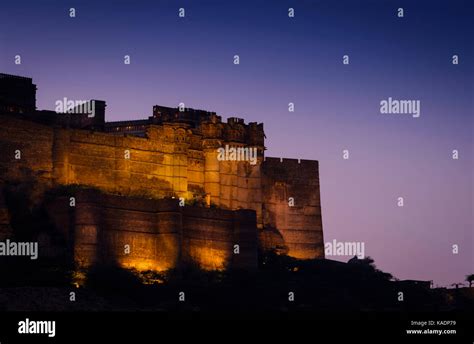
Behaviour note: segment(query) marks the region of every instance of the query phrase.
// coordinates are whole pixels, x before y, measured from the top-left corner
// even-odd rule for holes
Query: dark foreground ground
[[[474,288],[444,289],[432,289],[412,284],[401,283],[393,279],[391,275],[377,269],[370,258],[346,264],[327,260],[299,261],[271,253],[262,256],[258,271],[233,270],[224,272],[204,271],[191,266],[161,274],[126,270],[115,267],[98,267],[85,271],[76,271],[56,262],[6,264],[1,267],[0,298],[0,310],[7,311],[158,311],[179,311],[230,312],[243,311],[247,312],[316,311],[470,311],[474,310]]]
[[[162,274],[126,270],[115,267],[98,267],[85,271],[77,271],[57,261],[41,262],[13,262],[1,265],[0,298],[0,343],[69,343],[72,339],[95,342],[97,333],[105,333],[109,339],[120,337],[117,342],[123,342],[125,337],[132,336],[132,343],[144,343],[149,335],[171,335],[175,338],[186,333],[197,339],[204,333],[204,338],[216,337],[218,328],[233,338],[248,333],[252,337],[258,332],[266,333],[265,342],[273,338],[282,339],[283,333],[289,331],[296,341],[316,341],[323,336],[336,339],[341,335],[351,340],[375,337],[380,340],[389,338],[404,342],[473,343],[474,288],[444,289],[431,289],[424,286],[397,282],[392,276],[377,269],[370,258],[344,263],[326,260],[300,261],[270,253],[263,256],[256,271],[207,272],[190,266]],[[53,339],[43,335],[18,335],[18,322],[27,319],[56,320],[57,332]],[[406,334],[411,329],[456,330],[457,334]],[[432,321],[431,325],[413,325],[413,321]]]

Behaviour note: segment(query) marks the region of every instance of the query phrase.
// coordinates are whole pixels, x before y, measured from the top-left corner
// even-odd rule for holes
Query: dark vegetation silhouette
[[[471,274],[466,276],[466,280],[469,284],[469,287],[472,287],[472,283],[474,282],[474,274]]]

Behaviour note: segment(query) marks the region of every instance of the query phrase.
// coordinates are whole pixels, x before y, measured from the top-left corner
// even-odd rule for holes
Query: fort
[[[156,105],[147,119],[113,122],[105,122],[106,101],[94,100],[95,112],[93,118],[83,111],[62,113],[36,109],[36,86],[30,78],[0,74],[0,240],[20,238],[26,241],[39,240],[39,258],[65,248],[71,251],[75,264],[86,267],[96,264],[111,264],[143,270],[164,270],[178,267],[182,264],[193,263],[204,269],[256,268],[258,252],[272,250],[300,259],[324,258],[324,250],[319,183],[318,161],[266,157],[263,124],[253,122],[246,124],[243,119],[232,117],[224,121],[217,113],[187,108],[173,108]],[[47,222],[48,232],[37,226],[25,239],[22,219],[13,205],[21,190],[27,197],[22,202],[26,210],[36,209]],[[218,159],[218,152],[227,146],[256,149],[257,155],[255,165],[246,160]]]

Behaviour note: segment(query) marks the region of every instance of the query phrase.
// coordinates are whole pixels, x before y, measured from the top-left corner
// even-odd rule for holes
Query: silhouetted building
[[[18,114],[27,113],[33,113],[36,109],[36,93],[37,87],[33,83],[31,78],[0,73],[0,111],[4,113],[14,113]]]
[[[106,102],[101,100],[89,100],[74,102],[71,107],[67,98],[57,100],[63,103],[61,112],[46,110],[36,111],[36,93],[37,87],[33,83],[31,78],[0,73],[0,113],[8,115],[21,115],[22,118],[49,125],[60,126],[64,128],[89,129],[100,131],[105,131],[105,114]]]

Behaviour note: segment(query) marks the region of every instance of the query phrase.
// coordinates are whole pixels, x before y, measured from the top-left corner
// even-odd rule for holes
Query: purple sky
[[[185,1],[114,1],[107,2],[75,1],[74,5],[53,1],[3,1],[0,7],[0,72],[30,76],[38,86],[38,109],[54,109],[55,101],[64,97],[72,99],[102,99],[107,101],[107,120],[139,119],[150,116],[153,105],[175,106],[182,101],[188,107],[215,111],[224,117],[235,116],[264,123],[267,140],[267,156],[290,157],[319,160],[325,241],[365,241],[366,255],[373,256],[378,267],[402,279],[434,280],[435,284],[444,285],[462,281],[467,273],[474,273],[473,246],[473,86],[474,76],[472,63],[473,7],[466,1],[364,1],[359,4],[346,1],[241,1],[233,3],[201,0]],[[380,101],[388,98],[421,100],[421,118],[412,118],[408,115],[380,115]],[[76,6],[77,18],[68,18],[68,8]],[[342,160],[342,149],[350,150],[350,160]],[[451,159],[452,149],[459,149],[460,160]],[[406,199],[403,209],[396,206],[399,195]],[[185,7],[186,18],[178,18],[178,7]],[[288,7],[295,7],[295,18],[287,18]],[[131,55],[131,65],[123,65],[123,55]],[[459,54],[459,66],[451,63],[452,54]],[[350,55],[350,65],[342,65],[343,54]],[[288,113],[288,102],[295,102],[295,113]],[[400,6],[405,10],[405,18],[395,16]],[[459,244],[459,254],[452,255],[452,244]],[[234,54],[240,55],[240,66],[232,63]],[[22,57],[22,65],[13,64],[17,53]]]

